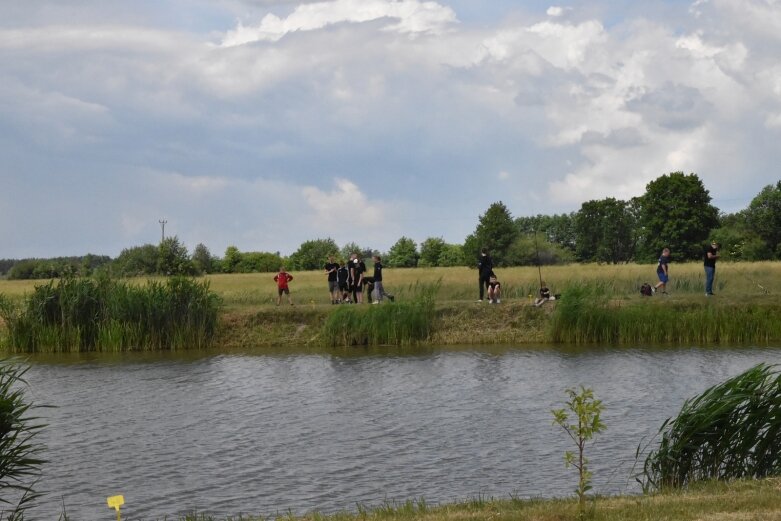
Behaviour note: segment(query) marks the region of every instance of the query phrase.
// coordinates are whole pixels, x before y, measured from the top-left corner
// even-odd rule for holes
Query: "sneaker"
[[[478,298],[477,303],[482,303],[483,301],[483,299],[479,299]]]
[[[500,299],[496,299],[496,301],[495,301],[497,304],[502,302],[501,301]]]
[[[653,287],[651,288],[652,294],[655,294],[657,290],[655,289],[657,288]]]
[[[374,305],[376,305],[380,303],[379,301],[375,301],[371,303]]]

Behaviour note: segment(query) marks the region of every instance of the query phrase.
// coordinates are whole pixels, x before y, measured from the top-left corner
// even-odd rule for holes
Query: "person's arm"
[[[287,274],[287,278],[288,282],[292,281],[293,280],[293,276],[291,274]]]

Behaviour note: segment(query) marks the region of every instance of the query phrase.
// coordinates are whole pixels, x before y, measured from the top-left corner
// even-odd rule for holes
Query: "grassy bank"
[[[539,284],[539,271],[531,266],[496,270],[505,289],[501,305],[477,304],[477,274],[472,268],[386,269],[386,287],[397,296],[396,303],[405,304],[414,301],[417,287],[440,284],[431,313],[426,312],[427,323],[414,325],[415,312],[408,311],[399,323],[402,310],[370,311],[367,306],[331,306],[324,274],[319,271],[296,273],[290,289],[296,306],[277,306],[273,274],[217,274],[203,278],[223,302],[213,344],[226,348],[341,345],[358,344],[400,344],[420,342],[433,345],[482,344],[578,343],[657,344],[754,343],[781,343],[781,284],[781,262],[764,262],[718,265],[714,298],[704,298],[704,276],[701,263],[672,264],[669,296],[640,297],[639,286],[644,282],[656,282],[654,265],[574,265],[543,268],[543,276],[554,293],[569,293],[572,288],[588,288],[592,293],[584,299],[570,297],[535,309],[529,297],[536,294]],[[31,294],[36,283],[27,281],[0,281],[0,293],[13,302]],[[407,324],[416,331],[409,336],[393,328]],[[126,281],[129,287],[146,285],[146,278]],[[359,331],[358,338],[349,337],[352,331]]]
[[[597,500],[588,518],[597,521],[766,521],[781,521],[781,478],[727,483],[714,482],[699,484],[683,491],[669,492],[651,495],[601,498]],[[536,521],[565,521],[578,519],[576,499],[529,500],[525,499],[493,500],[476,499],[471,501],[433,507],[422,501],[410,501],[399,504],[390,504],[374,509],[361,509],[356,513],[340,513],[332,515],[311,514],[300,517],[288,515],[276,518],[288,521]],[[248,516],[229,518],[220,518],[194,514],[180,518],[180,521],[266,521],[270,518]]]

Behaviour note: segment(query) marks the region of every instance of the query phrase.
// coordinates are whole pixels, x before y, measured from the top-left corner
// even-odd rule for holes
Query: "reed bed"
[[[220,298],[210,290],[208,282],[199,282],[186,278],[173,278],[163,281],[152,280],[143,285],[134,285],[109,279],[71,278],[36,286],[33,292],[18,304],[5,298],[0,305],[0,315],[5,323],[7,335],[4,343],[11,352],[69,352],[92,351],[167,350],[205,347],[211,343],[216,331]]]
[[[320,334],[321,341],[329,346],[376,345],[392,345],[401,346],[415,344],[426,340],[431,333],[433,320],[435,315],[435,300],[439,287],[439,283],[418,285],[409,288],[410,295],[400,302],[384,302],[379,305],[342,305],[327,317]]]
[[[740,344],[745,343],[769,343],[781,339],[781,304],[776,302],[752,303],[731,302],[727,304],[716,302],[671,301],[662,297],[639,299],[632,301],[619,301],[610,298],[610,293],[598,284],[591,285],[579,284],[567,288],[558,302],[550,324],[549,337],[554,342],[582,344],[591,343],[624,344],[652,343],[657,344],[683,344],[696,345],[722,343]]]
[[[676,418],[665,421],[660,430],[661,440],[659,448],[647,455],[644,466],[644,478],[647,486],[658,488],[684,486],[694,482],[713,479],[727,480],[781,475],[781,373],[773,366],[760,364],[739,375],[708,389],[700,395],[686,402]]]

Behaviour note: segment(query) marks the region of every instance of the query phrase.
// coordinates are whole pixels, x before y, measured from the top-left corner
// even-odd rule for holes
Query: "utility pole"
[[[162,237],[161,241],[162,243],[165,239],[165,225],[168,221],[163,219],[158,221],[160,223],[162,230]]]

